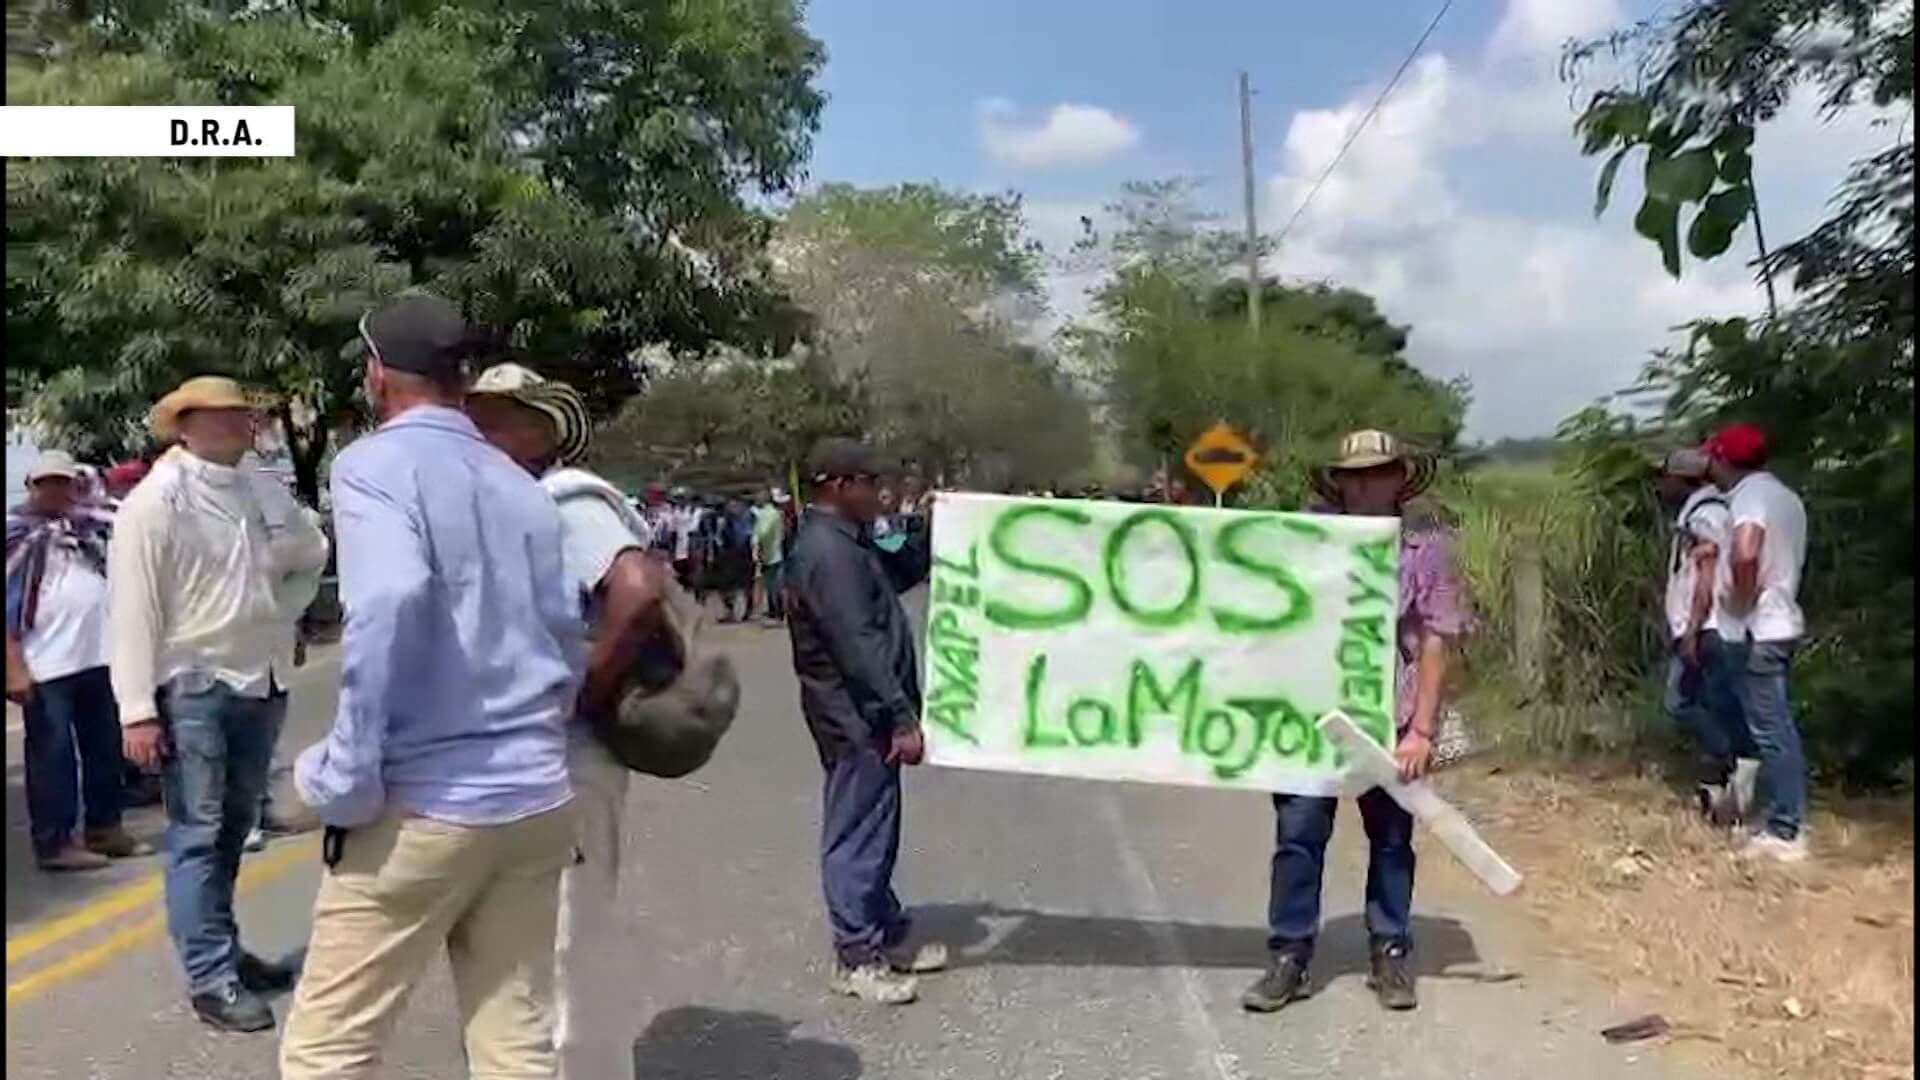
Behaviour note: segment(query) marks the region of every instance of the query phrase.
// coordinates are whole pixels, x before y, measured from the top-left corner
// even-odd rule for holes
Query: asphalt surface
[[[919,1003],[889,1010],[829,997],[823,988],[829,961],[815,862],[820,770],[798,712],[783,633],[755,627],[724,630],[746,688],[740,719],[712,764],[683,782],[637,781],[627,812],[622,934],[604,947],[623,951],[633,976],[620,990],[631,1022],[637,1076],[646,1080],[851,1080],[855,1078],[1127,1078],[1384,1077],[1459,1080],[1550,1075],[1560,1080],[1693,1075],[1662,1047],[1605,1045],[1596,1033],[1631,1007],[1550,951],[1518,908],[1478,892],[1431,842],[1416,908],[1422,1007],[1412,1014],[1385,1014],[1364,987],[1365,937],[1358,910],[1365,855],[1356,813],[1345,807],[1330,861],[1315,996],[1271,1017],[1242,1013],[1236,998],[1262,967],[1271,808],[1248,794],[921,769],[911,773],[900,889],[925,929],[957,947],[955,970],[924,979]],[[274,1076],[275,1038],[214,1034],[185,1009],[176,962],[149,920],[157,907],[112,908],[158,866],[148,858],[87,878],[40,875],[23,856],[16,733],[9,731],[7,1077],[55,1080],[218,1080]],[[320,868],[312,836],[284,840],[249,860],[239,918],[251,948],[285,954],[301,945]],[[450,983],[442,963],[416,990],[388,1053],[386,1076],[449,1078],[463,1075]],[[330,719],[337,668],[329,650],[301,673],[284,751],[318,739]],[[134,826],[158,827],[149,811]]]

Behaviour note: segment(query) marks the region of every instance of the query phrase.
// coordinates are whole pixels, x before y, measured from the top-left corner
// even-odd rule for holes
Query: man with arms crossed
[[[585,455],[592,427],[584,401],[569,385],[548,380],[517,364],[500,364],[481,373],[467,397],[468,412],[486,438],[534,476],[558,503],[563,528],[562,555],[566,575],[579,600],[592,645],[570,740],[570,770],[580,822],[580,860],[563,873],[557,949],[557,1041],[561,1080],[611,1080],[631,1076],[635,1013],[620,985],[636,969],[621,947],[625,938],[615,916],[620,868],[621,826],[630,774],[599,742],[588,721],[611,712],[642,644],[659,630],[668,569],[649,555],[650,530],[617,489],[591,472],[570,466]]]
[[[323,850],[328,865],[314,904],[309,951],[279,1057],[284,1080],[352,1080],[376,1075],[383,1043],[408,994],[443,946],[451,960],[470,1076],[550,1079],[556,1070],[551,1003],[559,882],[577,844],[567,768],[567,729],[579,683],[583,633],[576,595],[564,574],[561,520],[552,500],[526,472],[486,442],[462,410],[472,340],[458,311],[440,298],[415,294],[362,319],[367,389],[383,425],[346,448],[333,466],[331,481],[345,619],[339,711],[327,738],[298,756],[294,774],[298,791],[328,827]]]
[[[146,771],[161,770],[167,815],[165,893],[169,929],[186,973],[193,1010],[207,1023],[232,1031],[259,1031],[273,1026],[273,1015],[257,994],[288,987],[293,973],[243,951],[233,913],[234,887],[245,839],[257,821],[273,750],[287,707],[287,686],[293,667],[291,627],[315,595],[328,550],[315,518],[301,512],[287,492],[239,465],[255,443],[253,405],[233,380],[204,376],[189,380],[154,406],[150,423],[161,440],[176,442],[117,510],[108,559],[110,665],[127,760]]]

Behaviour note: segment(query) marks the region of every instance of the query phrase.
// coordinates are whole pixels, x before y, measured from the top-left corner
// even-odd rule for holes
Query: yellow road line
[[[6,989],[6,1007],[10,1009],[49,988],[89,972],[111,958],[152,937],[158,936],[164,925],[164,914],[155,914],[135,926],[119,931],[94,946],[66,957],[8,985]]]
[[[34,953],[143,907],[158,898],[163,887],[160,874],[155,874],[120,889],[65,915],[52,919],[6,941],[5,963],[9,966]]]
[[[95,945],[55,962],[7,985],[6,1004],[9,1009],[53,987],[84,975],[109,960],[159,934],[164,927],[164,913],[157,913],[137,924],[117,932]],[[289,870],[315,855],[313,841],[303,841],[276,846],[261,854],[244,861],[236,886],[236,893],[244,893],[284,875]],[[151,886],[150,893],[157,895],[159,882],[155,879],[109,899],[124,906],[117,910],[127,910],[126,898],[140,888]],[[105,921],[106,916],[92,917],[59,936],[64,936]],[[95,905],[75,916],[96,912],[103,905]],[[13,963],[13,943],[9,941],[8,965]],[[48,938],[41,947],[59,938]]]

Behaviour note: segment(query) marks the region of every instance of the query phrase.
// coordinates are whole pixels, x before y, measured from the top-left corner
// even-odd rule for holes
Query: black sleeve
[[[881,560],[895,593],[904,593],[925,582],[929,576],[931,564],[930,530],[926,526],[926,519],[919,515],[902,515],[896,522],[906,533],[906,540],[895,553],[880,552]]]
[[[916,726],[919,719],[889,661],[889,645],[880,623],[868,612],[868,570],[862,550],[849,544],[835,544],[819,550],[796,585],[803,590],[804,601],[817,620],[822,638],[852,697],[877,725],[887,731]]]

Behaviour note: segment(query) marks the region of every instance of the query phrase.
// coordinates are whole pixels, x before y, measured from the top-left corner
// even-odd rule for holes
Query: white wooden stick
[[[1360,790],[1378,786],[1433,833],[1449,851],[1496,895],[1508,896],[1518,889],[1523,878],[1483,840],[1463,815],[1435,793],[1427,780],[1401,783],[1394,758],[1365,735],[1345,713],[1333,709],[1317,721],[1321,732],[1349,755],[1349,781]]]

